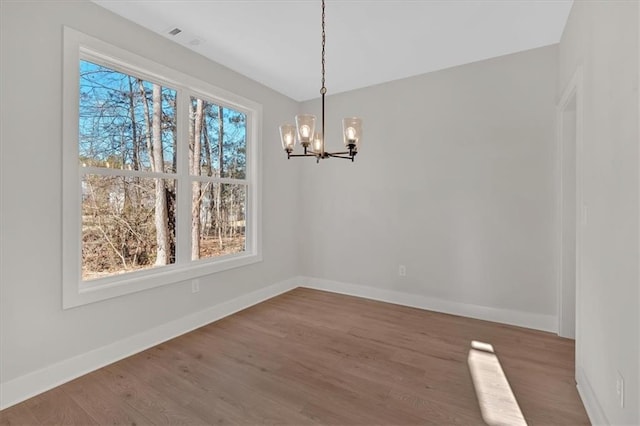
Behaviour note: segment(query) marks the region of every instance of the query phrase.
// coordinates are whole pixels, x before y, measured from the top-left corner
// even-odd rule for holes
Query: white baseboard
[[[294,277],[211,307],[127,338],[41,369],[0,384],[0,409],[4,409],[83,375],[183,334],[288,291],[298,287],[302,280]]]
[[[583,370],[578,367],[576,376],[577,389],[590,421],[592,425],[608,425],[610,424],[606,417],[602,408]]]
[[[557,333],[557,316],[531,313],[456,302],[396,291],[309,277],[302,277],[300,284],[305,287],[391,303],[428,310],[518,326],[550,332]]]

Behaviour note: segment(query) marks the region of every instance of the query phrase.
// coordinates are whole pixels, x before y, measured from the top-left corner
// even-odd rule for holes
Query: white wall
[[[484,308],[538,314],[556,327],[556,238],[554,109],[556,93],[557,45],[523,52],[327,97],[327,150],[341,149],[341,116],[360,115],[364,120],[364,143],[354,165],[334,159],[303,168],[301,179],[306,237],[300,240],[305,272],[310,276]],[[304,103],[302,110],[317,111],[318,101]],[[398,264],[406,265],[407,277],[398,277]],[[328,74],[327,87],[331,89],[331,78]]]
[[[2,2],[1,7],[1,174],[1,195],[0,342],[0,382],[5,383],[56,363],[132,336],[266,286],[298,275],[298,258],[295,242],[298,164],[285,162],[278,146],[277,125],[297,113],[298,104],[287,98],[121,18],[87,1]],[[65,311],[61,309],[62,222],[61,174],[62,38],[63,24],[263,104],[263,200],[263,262],[203,278],[200,293],[192,295],[189,283],[170,285]]]
[[[582,394],[594,401],[588,408],[599,420],[617,424],[640,424],[639,405],[640,352],[639,348],[640,322],[638,259],[639,255],[638,237],[640,214],[639,208],[638,163],[638,63],[639,59],[638,2],[576,1],[572,10],[559,47],[559,91],[565,88],[578,65],[582,64],[584,85],[583,170],[583,196],[587,211],[587,223],[583,228],[581,283],[577,305],[582,317],[577,330],[580,352],[578,356],[578,383]],[[619,408],[616,387],[617,370],[625,377],[625,409]]]

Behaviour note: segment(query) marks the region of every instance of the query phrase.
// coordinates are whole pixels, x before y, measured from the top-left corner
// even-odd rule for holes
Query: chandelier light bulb
[[[315,130],[316,116],[309,114],[302,114],[296,116],[296,123],[298,134],[299,140],[303,147],[308,147],[314,134]]]
[[[352,127],[348,127],[346,130],[346,136],[349,141],[353,141],[353,143],[355,143],[356,135],[356,130]]]
[[[295,139],[295,133],[296,129],[294,125],[289,124],[285,124],[280,126],[281,140],[283,149],[290,153],[294,149],[296,140]]]
[[[318,132],[317,132],[314,137],[312,145],[312,148],[315,153],[322,153],[324,150],[324,146],[322,133]]]
[[[356,152],[359,148],[362,136],[362,119],[355,117],[349,118],[343,118],[343,131],[344,143],[348,148],[354,152]]]

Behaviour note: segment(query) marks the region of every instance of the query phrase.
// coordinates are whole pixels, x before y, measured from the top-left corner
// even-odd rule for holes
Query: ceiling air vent
[[[205,40],[197,36],[189,31],[188,29],[184,30],[178,27],[170,26],[159,33],[171,40],[189,48],[194,49],[200,46],[205,43]]]

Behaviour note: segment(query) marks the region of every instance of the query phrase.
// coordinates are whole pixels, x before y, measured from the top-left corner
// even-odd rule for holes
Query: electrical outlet
[[[192,282],[192,293],[198,293],[200,290],[200,284],[199,279],[193,279]]]
[[[618,370],[617,374],[616,387],[617,395],[619,399],[619,402],[620,408],[624,408],[624,379],[620,372]]]
[[[406,266],[404,265],[399,265],[398,271],[398,275],[402,277],[405,277],[406,275]]]

